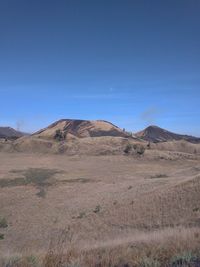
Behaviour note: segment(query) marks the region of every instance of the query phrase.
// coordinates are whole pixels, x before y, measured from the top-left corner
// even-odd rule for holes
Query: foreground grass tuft
[[[161,265],[159,261],[157,260],[155,260],[151,258],[145,257],[147,258],[143,258],[140,263],[140,266],[143,267],[161,267]]]
[[[2,261],[0,266],[3,267],[43,267],[39,262],[37,258],[35,256],[31,255],[30,256],[22,257],[17,256],[11,257]]]
[[[171,261],[171,265],[174,266],[190,266],[195,263],[198,259],[192,252],[188,251],[187,251],[185,252],[184,252],[173,257]]]

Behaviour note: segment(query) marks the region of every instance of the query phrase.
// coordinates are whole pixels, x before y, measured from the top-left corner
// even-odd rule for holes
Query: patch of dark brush
[[[158,175],[151,176],[150,179],[163,178],[168,178],[169,176],[165,174],[156,174]]]
[[[26,185],[28,184],[25,178],[19,177],[20,178],[8,179],[0,179],[0,187],[12,187]]]
[[[51,180],[50,182],[49,180],[56,174],[61,173],[63,172],[55,169],[49,169],[35,168],[31,168],[29,169],[28,169],[22,173],[25,177],[25,178],[28,183],[29,184],[33,184],[39,186],[47,186],[52,184]]]
[[[46,191],[44,187],[40,187],[42,188],[39,188],[39,190],[36,194],[37,196],[41,198],[45,198],[46,196]]]
[[[46,194],[45,187],[51,186],[55,183],[55,179],[52,179],[54,175],[59,173],[63,173],[63,171],[54,169],[34,168],[28,168],[30,169],[22,170],[11,170],[10,173],[20,174],[24,177],[19,177],[12,179],[0,179],[0,187],[11,187],[27,185],[31,184],[32,185],[36,186],[39,190],[40,191],[36,194],[39,198],[40,197],[44,198]]]
[[[3,240],[4,238],[4,234],[0,233],[0,240]]]
[[[92,180],[87,178],[76,178],[72,179],[67,179],[60,182],[64,183],[88,183],[92,182]]]

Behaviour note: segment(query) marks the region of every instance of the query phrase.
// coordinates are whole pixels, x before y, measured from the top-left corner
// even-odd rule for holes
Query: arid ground
[[[101,247],[109,247],[137,242],[157,236],[162,232],[169,231],[182,231],[190,229],[199,232],[200,222],[200,159],[197,155],[190,157],[169,159],[149,157],[147,151],[144,156],[127,156],[123,155],[103,156],[75,156],[14,153],[0,153],[0,217],[5,219],[8,225],[0,230],[3,236],[0,242],[0,256],[3,257],[16,254],[43,254],[48,248],[51,240],[67,229],[68,233],[67,242],[78,248],[91,249]]]

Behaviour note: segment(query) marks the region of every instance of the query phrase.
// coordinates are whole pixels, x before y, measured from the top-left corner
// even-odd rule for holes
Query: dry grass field
[[[188,266],[199,266],[192,253],[198,254],[200,249],[200,156],[170,152],[164,157],[164,151],[145,151],[145,156],[108,155],[104,156],[76,156],[24,153],[0,153],[0,264],[7,267],[30,266],[43,266],[48,267],[59,266],[163,266],[162,262],[171,262],[171,266],[184,266],[178,264],[182,262]]]

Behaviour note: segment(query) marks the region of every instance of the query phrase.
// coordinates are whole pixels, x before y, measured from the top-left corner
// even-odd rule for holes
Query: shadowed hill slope
[[[161,128],[157,126],[150,126],[148,127],[142,131],[139,132],[135,134],[136,136],[137,137],[147,141],[154,142],[161,142],[172,141],[185,140],[192,143],[200,143],[200,138],[195,137],[193,136],[177,134],[166,130]]]
[[[16,139],[25,135],[26,135],[26,134],[16,130],[10,127],[0,127],[0,138],[9,139]]]

